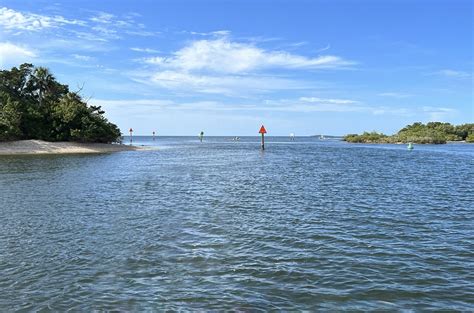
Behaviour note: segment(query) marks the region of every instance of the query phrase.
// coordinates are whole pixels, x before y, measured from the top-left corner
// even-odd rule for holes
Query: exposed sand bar
[[[126,145],[112,144],[90,143],[62,142],[49,142],[38,140],[20,140],[22,141],[0,142],[0,155],[24,155],[47,154],[77,154],[106,153],[124,151],[142,150],[146,148]]]

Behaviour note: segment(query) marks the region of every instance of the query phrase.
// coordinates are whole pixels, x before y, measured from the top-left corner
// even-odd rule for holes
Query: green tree
[[[20,139],[22,134],[20,129],[21,113],[19,108],[20,106],[17,101],[12,101],[10,96],[4,92],[0,92],[0,140],[11,140]]]
[[[78,93],[69,92],[69,87],[59,83],[48,69],[43,67],[35,67],[31,64],[26,63],[8,70],[0,70],[0,133],[0,140],[29,139],[38,139],[54,141],[63,140],[71,140],[91,142],[114,142],[120,135],[120,131],[117,126],[107,121],[101,108],[94,106],[89,106],[82,99]]]
[[[54,77],[47,68],[43,67],[38,67],[34,70],[33,74],[32,79],[33,77],[33,83],[38,93],[38,98],[39,106],[42,107],[45,95],[47,93],[51,91],[51,86],[52,86],[55,79]]]
[[[469,134],[465,139],[467,141],[465,142],[474,143],[474,133]]]

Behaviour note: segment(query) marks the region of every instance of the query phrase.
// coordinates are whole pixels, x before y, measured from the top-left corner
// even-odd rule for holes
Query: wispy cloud
[[[472,75],[472,73],[469,73],[464,71],[460,71],[449,69],[445,69],[435,72],[435,74],[446,77],[453,78],[470,78]]]
[[[412,110],[405,108],[396,108],[384,106],[379,106],[377,107],[371,108],[371,113],[374,115],[386,115],[407,116],[413,116],[414,114],[413,110]]]
[[[298,99],[271,99],[256,101],[235,101],[235,99],[230,102],[212,101],[208,100],[188,101],[180,101],[165,99],[145,99],[123,100],[105,100],[99,99],[93,100],[93,104],[113,106],[150,107],[157,107],[163,109],[181,109],[219,111],[227,111],[231,110],[236,111],[293,112],[343,112],[368,111],[369,108],[355,100],[326,98],[317,98],[317,101],[307,101],[308,97],[302,97]]]
[[[77,60],[84,61],[88,62],[94,60],[95,58],[90,56],[77,54],[72,54],[71,56]]]
[[[30,62],[38,56],[35,51],[27,47],[18,45],[8,42],[0,42],[0,67],[3,68],[16,65],[23,62]]]
[[[280,90],[292,90],[309,88],[315,85],[300,79],[291,79],[284,74],[291,70],[305,71],[312,70],[335,70],[350,67],[356,63],[340,57],[329,55],[325,56],[309,57],[278,50],[270,50],[261,48],[252,43],[231,41],[225,32],[225,36],[216,39],[192,41],[182,48],[167,55],[147,57],[140,60],[144,63],[155,66],[154,70],[150,72],[146,80],[162,88],[208,93],[241,94],[248,92],[254,93],[259,92],[263,93]],[[133,49],[138,52],[142,49]],[[280,75],[274,73],[280,71]]]
[[[164,68],[178,69],[184,71],[209,71],[221,73],[243,73],[263,69],[273,68],[294,69],[330,69],[345,68],[354,65],[355,62],[344,59],[338,56],[326,55],[327,56],[309,57],[293,54],[283,51],[268,51],[251,44],[230,41],[226,37],[214,40],[200,40],[192,42],[187,46],[175,52],[171,56],[145,59],[145,62],[157,65]]]
[[[328,98],[306,97],[299,97],[301,98],[293,99],[265,100],[266,110],[293,112],[360,112],[367,111],[369,108],[365,105],[357,100],[349,99]]]
[[[252,111],[275,112],[347,112],[362,111],[366,108],[360,107],[335,105],[334,103],[321,103],[314,105],[295,100],[267,100],[256,103],[244,103],[238,102],[224,103],[216,101],[203,100],[195,101],[185,101],[181,102],[161,99],[146,99],[124,100],[111,100],[95,99],[90,102],[96,105],[107,106],[126,106],[130,108],[147,108],[151,107],[169,110],[182,110],[205,111]]]
[[[160,51],[158,50],[153,49],[149,48],[143,48],[133,47],[129,49],[136,52],[151,53],[160,53]]]
[[[8,32],[38,32],[53,28],[62,30],[62,32],[53,33],[52,35],[66,38],[75,37],[86,40],[95,41],[105,41],[119,39],[125,36],[152,36],[158,34],[158,32],[152,32],[146,29],[145,25],[136,21],[136,16],[132,14],[127,14],[122,17],[105,12],[96,12],[90,17],[82,20],[66,18],[60,15],[46,15],[17,11],[3,6],[0,10],[0,26]]]
[[[303,102],[317,103],[321,103],[340,104],[351,104],[358,103],[358,101],[346,99],[331,99],[312,97],[300,97],[299,100]]]
[[[411,94],[396,92],[383,92],[376,95],[383,97],[398,98],[405,98],[412,97],[412,95]]]
[[[151,106],[156,107],[156,106],[160,107],[173,105],[176,103],[170,100],[152,99],[142,99],[120,100],[113,100],[97,99],[93,99],[92,98],[91,103],[95,105],[106,106]]]
[[[192,34],[190,35],[200,36],[204,36],[219,37],[223,36],[224,37],[229,36],[231,32],[227,30],[219,30],[217,31],[205,32],[187,31],[182,31],[179,33]]]
[[[271,113],[301,113],[324,112],[350,113],[357,112],[363,114],[369,114],[379,116],[393,116],[407,118],[412,118],[417,116],[428,121],[440,121],[447,120],[457,114],[457,110],[446,107],[427,106],[419,107],[396,107],[375,105],[371,105],[352,99],[322,98],[315,98],[318,100],[306,101],[314,97],[302,97],[293,99],[271,99],[256,101],[248,101],[244,100],[240,101],[236,99],[226,102],[211,100],[199,100],[191,101],[187,100],[179,101],[175,99],[145,99],[115,100],[95,99],[91,100],[92,104],[104,106],[109,108],[118,107],[134,111],[148,112],[146,110],[177,111],[207,112],[212,113],[231,111],[236,113],[255,112],[254,114]]]
[[[328,45],[324,47],[317,50],[316,49],[316,53],[323,52],[329,50],[331,47],[329,43]]]
[[[0,25],[5,29],[9,31],[39,31],[48,28],[59,27],[63,25],[79,25],[84,26],[85,22],[77,20],[73,20],[67,19],[61,16],[48,16],[30,13],[26,12],[24,13],[20,12],[4,7],[0,8]]]
[[[161,71],[151,75],[150,77],[139,78],[135,78],[136,81],[164,88],[189,92],[193,92],[217,94],[240,97],[250,93],[265,93],[282,90],[299,90],[319,87],[315,84],[310,84],[303,81],[299,81],[278,77],[259,75],[212,75],[194,74],[186,72],[172,71]]]
[[[308,42],[304,41],[299,41],[301,42],[297,42],[288,44],[289,47],[300,47],[308,44]]]
[[[282,50],[263,49],[253,42],[231,40],[229,31],[217,31],[201,34],[206,35],[214,34],[219,38],[204,39],[191,41],[181,48],[170,53],[146,57],[136,60],[147,65],[146,75],[131,77],[136,81],[154,85],[163,88],[191,92],[224,94],[225,95],[241,96],[247,93],[261,93],[276,92],[280,90],[300,90],[318,87],[321,82],[310,82],[296,76],[294,71],[335,70],[353,67],[357,63],[338,56],[327,55],[312,57],[292,53]],[[152,49],[132,48],[132,51],[152,53]]]
[[[111,24],[115,19],[115,15],[105,12],[98,12],[96,15],[88,19],[91,21],[100,24]]]
[[[431,121],[445,121],[447,120],[457,113],[457,110],[456,110],[452,108],[445,107],[423,106],[421,109],[423,113],[428,115],[428,120]]]

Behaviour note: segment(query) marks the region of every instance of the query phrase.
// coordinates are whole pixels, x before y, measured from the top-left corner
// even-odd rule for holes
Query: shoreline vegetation
[[[406,143],[427,144],[444,144],[448,142],[461,142],[474,143],[474,124],[451,125],[450,123],[432,122],[425,124],[418,122],[405,127],[393,135],[387,135],[373,131],[374,132],[365,132],[362,134],[349,134],[344,136],[343,140],[352,143],[383,143],[402,144]]]
[[[107,144],[120,141],[121,132],[115,124],[109,122],[104,116],[104,112],[100,106],[88,105],[80,94],[82,88],[74,92],[70,90],[68,85],[60,84],[49,70],[43,67],[35,67],[31,64],[25,63],[18,67],[14,67],[10,70],[0,70],[0,142],[4,142],[20,140],[41,140],[49,142],[64,142],[97,143]]]
[[[21,140],[19,141],[0,142],[0,156],[17,155],[29,155],[52,154],[95,154],[116,152],[125,151],[133,151],[146,149],[147,148],[118,144],[96,143],[61,142],[48,142],[40,140]]]

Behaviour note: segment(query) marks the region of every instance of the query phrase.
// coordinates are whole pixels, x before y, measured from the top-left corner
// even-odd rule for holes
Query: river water
[[[258,137],[244,137],[237,143],[226,137],[205,138],[201,144],[195,137],[137,137],[133,144],[154,146],[157,150],[90,155],[0,157],[0,311],[97,311],[212,310],[256,311],[279,310],[474,310],[474,144],[418,145],[411,152],[401,145],[360,145],[300,136],[294,142],[286,138],[268,137],[265,152],[260,151]]]

